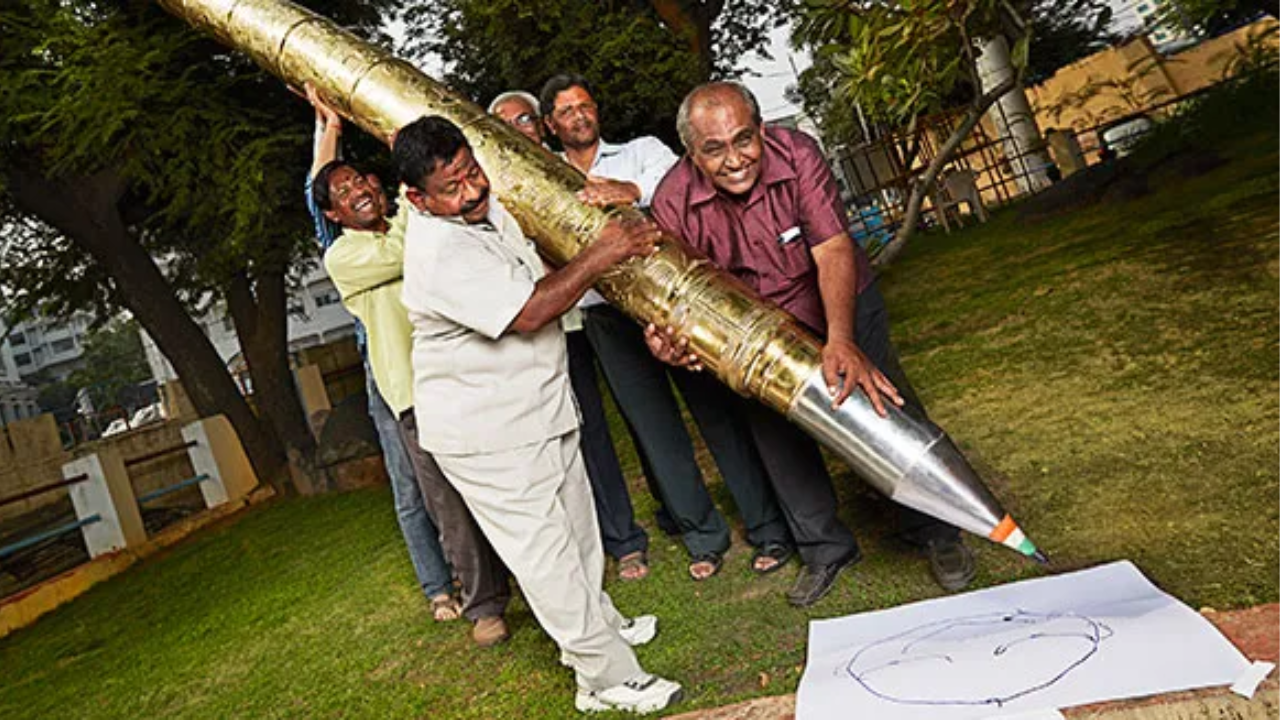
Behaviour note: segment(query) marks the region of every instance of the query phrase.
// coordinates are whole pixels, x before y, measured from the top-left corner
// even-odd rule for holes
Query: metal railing
[[[45,541],[79,530],[84,527],[101,521],[101,517],[98,513],[88,517],[55,527],[7,545],[0,547],[0,560],[22,550],[39,544]]]
[[[101,520],[99,513],[85,518],[51,528],[0,547],[0,560],[27,548],[32,547],[46,541],[78,530]],[[0,507],[16,503],[43,494],[83,482],[88,479],[88,475],[83,473],[54,483],[49,483],[0,500]]]
[[[172,485],[154,490],[136,498],[137,503],[140,506],[150,501],[195,485],[210,479],[210,475],[202,473],[193,477],[185,479]]]

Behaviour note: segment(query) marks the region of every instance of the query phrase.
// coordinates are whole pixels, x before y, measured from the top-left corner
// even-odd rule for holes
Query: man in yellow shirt
[[[404,203],[399,212],[388,217],[388,202],[377,179],[340,160],[331,160],[314,175],[313,186],[325,188],[314,195],[324,216],[344,229],[324,255],[325,268],[348,309],[366,328],[368,360],[378,390],[400,424],[401,433],[426,505],[439,529],[445,554],[462,584],[462,614],[473,622],[473,639],[481,646],[495,645],[510,637],[503,617],[510,595],[507,571],[474,520],[461,497],[445,479],[432,457],[420,447],[413,409],[412,328],[401,299],[405,218]],[[310,92],[313,104],[323,105],[323,101]],[[335,112],[328,125],[340,123]]]

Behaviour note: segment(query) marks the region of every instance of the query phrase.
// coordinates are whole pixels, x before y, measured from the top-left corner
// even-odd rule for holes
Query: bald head
[[[742,84],[730,81],[708,83],[698,86],[687,95],[679,108],[676,121],[678,134],[686,150],[691,150],[695,137],[692,116],[705,110],[727,107],[744,112],[759,127],[762,123],[761,114],[757,100],[751,92]]]
[[[741,84],[730,82],[718,82],[699,86],[684,99],[677,115],[677,129],[693,163],[721,192],[735,196],[747,195],[758,181],[764,149],[764,134],[758,104],[750,92]]]

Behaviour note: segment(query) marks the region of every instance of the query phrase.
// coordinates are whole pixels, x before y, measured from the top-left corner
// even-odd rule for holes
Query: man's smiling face
[[[377,177],[373,175],[363,175],[350,166],[342,166],[333,171],[329,177],[329,193],[331,208],[323,213],[327,218],[343,227],[358,230],[367,230],[376,229],[382,226],[387,208],[387,202]]]
[[[759,180],[763,150],[763,129],[756,121],[749,105],[740,96],[728,91],[720,91],[717,101],[701,104],[690,113],[689,119],[693,137],[689,148],[692,161],[720,190],[730,195],[741,196],[749,192]]]

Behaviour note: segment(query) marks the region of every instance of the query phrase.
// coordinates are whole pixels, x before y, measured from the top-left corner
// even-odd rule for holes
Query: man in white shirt
[[[584,332],[582,314],[575,309],[566,314],[561,321],[566,333],[570,379],[582,418],[581,447],[592,489],[605,552],[616,560],[618,577],[625,581],[641,580],[648,576],[648,535],[637,523],[624,476],[611,437],[599,386],[595,354]],[[496,96],[487,109],[489,113],[498,117],[541,147],[544,143],[537,99],[526,91],[508,91]]]
[[[609,267],[628,258],[652,253],[659,235],[652,225],[611,222],[566,267],[548,274],[534,248],[515,221],[489,193],[489,182],[459,128],[441,117],[424,117],[397,132],[392,159],[406,184],[405,197],[413,207],[406,230],[403,299],[413,325],[414,398],[421,444],[432,454],[518,582],[533,613],[560,648],[562,661],[575,670],[578,687],[574,705],[581,711],[616,710],[654,713],[680,698],[680,685],[643,672],[631,646],[650,641],[656,631],[656,617],[622,618],[603,589],[604,558],[590,488],[579,448],[577,415],[568,376],[564,336],[558,320]]]
[[[750,567],[762,575],[780,569],[791,556],[792,538],[768,483],[768,477],[751,440],[748,427],[717,401],[712,380],[681,369],[669,370],[650,355],[637,324],[589,290],[582,302],[585,328],[615,398],[634,435],[655,497],[660,499],[677,526],[690,557],[689,576],[699,582],[718,573],[731,540],[728,525],[712,501],[695,458],[694,448],[670,384],[673,380],[687,399],[695,395],[701,400],[687,403],[742,516],[747,539],[756,548]],[[564,74],[552,77],[541,90],[540,105],[546,127],[561,141],[565,160],[588,176],[579,198],[596,206],[634,205],[646,210],[659,182],[679,158],[656,137],[641,137],[617,146],[601,139],[597,104],[585,77]]]

